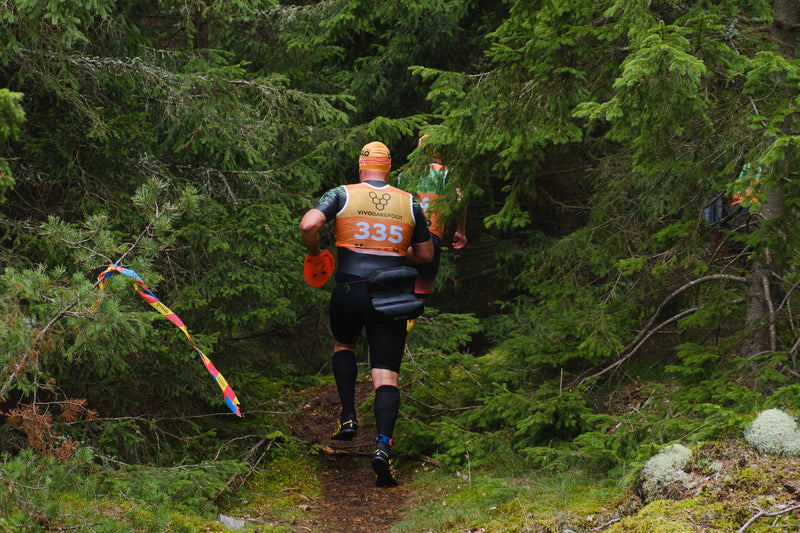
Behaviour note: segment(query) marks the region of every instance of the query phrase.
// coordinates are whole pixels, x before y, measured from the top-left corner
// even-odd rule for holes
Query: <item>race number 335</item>
[[[366,222],[359,222],[355,225],[359,229],[353,236],[357,239],[371,239],[375,241],[387,241],[397,244],[403,241],[402,229],[400,226],[390,225],[387,232],[387,226],[382,223],[376,223],[370,224]]]

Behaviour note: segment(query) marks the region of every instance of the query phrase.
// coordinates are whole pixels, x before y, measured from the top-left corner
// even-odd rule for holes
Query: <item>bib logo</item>
[[[388,204],[392,196],[388,193],[384,193],[380,195],[373,191],[369,191],[369,195],[372,201],[375,206],[379,211],[383,211]]]

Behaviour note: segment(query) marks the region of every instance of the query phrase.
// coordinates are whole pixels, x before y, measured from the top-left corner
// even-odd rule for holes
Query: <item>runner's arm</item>
[[[459,216],[457,223],[457,228],[454,234],[453,239],[453,248],[458,250],[462,248],[466,245],[467,241],[466,234],[466,211]]]
[[[434,248],[432,240],[430,238],[426,241],[421,243],[412,243],[408,250],[407,254],[405,256],[405,263],[408,265],[416,265],[430,263],[434,257]]]
[[[316,208],[312,208],[306,213],[301,221],[300,226],[302,241],[309,255],[316,256],[320,254],[321,250],[319,245],[320,237],[320,231],[327,221],[325,214]]]
[[[435,252],[434,248],[423,209],[417,201],[413,199],[412,207],[415,221],[414,234],[409,248],[405,257],[405,263],[408,265],[416,265],[429,263],[433,260]]]

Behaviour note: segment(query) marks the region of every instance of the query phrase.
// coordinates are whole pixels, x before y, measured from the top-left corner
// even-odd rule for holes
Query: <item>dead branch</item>
[[[370,452],[362,452],[331,447],[331,446],[324,445],[317,447],[324,453],[330,455],[348,455],[369,456],[373,454]]]
[[[793,317],[792,308],[789,304],[791,296],[800,284],[800,282],[798,282],[791,284],[789,282],[774,271],[770,271],[770,274],[780,282],[786,285],[791,285],[786,291],[780,303],[777,308],[777,312],[781,310],[785,307],[787,307],[787,313],[789,317],[789,321],[788,324],[792,335],[798,335]]]
[[[768,512],[762,509],[748,520],[744,525],[740,528],[738,533],[744,533],[749,526],[758,519],[762,517],[773,517],[778,516],[789,513],[795,510],[800,509],[800,505],[796,505],[779,511],[772,512]]]
[[[459,407],[453,407],[443,403],[439,398],[431,394],[434,399],[446,406],[444,408],[426,403],[419,399],[414,397],[402,390],[401,391],[401,396],[405,399],[410,400],[430,410],[442,413],[466,411],[481,407],[478,405],[471,405]]]
[[[44,337],[47,331],[51,329],[54,324],[67,315],[67,313],[82,300],[76,299],[57,313],[43,329],[34,333],[31,340],[31,349],[27,350],[25,354],[20,357],[16,367],[10,374],[9,378],[0,390],[0,401],[5,401],[7,390],[13,382],[22,372],[31,354],[39,353],[36,347]],[[95,282],[95,288],[99,282]]]
[[[736,276],[725,274],[717,274],[706,276],[690,281],[670,294],[659,306],[653,314],[648,322],[638,335],[629,345],[633,344],[637,344],[640,338],[645,335],[650,327],[655,321],[659,315],[662,309],[676,297],[685,291],[695,286],[708,281],[719,280],[723,279],[745,283],[747,282],[747,278],[740,276]]]
[[[762,288],[764,292],[764,296],[767,302],[769,311],[769,323],[770,345],[771,351],[776,351],[777,345],[775,319],[775,312],[774,305],[772,301],[770,287],[768,278],[764,277],[762,280]]]
[[[269,450],[276,440],[277,439],[270,439],[266,448],[258,460],[251,464],[249,464],[250,468],[246,474],[242,475],[238,473],[231,475],[225,485],[225,489],[220,490],[209,503],[215,503],[225,490],[230,488],[237,479],[243,483],[254,472],[255,468],[260,462]],[[255,451],[266,443],[268,439],[264,437],[246,453],[243,459],[245,462],[249,462]]]
[[[223,450],[233,443],[237,441],[251,439],[255,437],[259,437],[260,435],[250,434],[248,435],[240,436],[227,441],[223,446],[219,448],[213,459],[215,461],[217,461]],[[244,457],[243,459],[245,462],[249,460],[255,450],[260,446],[266,441],[266,437],[262,437],[259,443],[254,446]]]
[[[696,307],[686,310],[666,320],[654,328],[653,325],[663,309],[668,304],[675,298],[690,288],[705,282],[717,280],[729,280],[744,283],[748,282],[746,277],[724,274],[714,274],[693,280],[680,287],[667,296],[651,316],[647,323],[640,331],[637,336],[617,353],[617,360],[613,363],[599,372],[580,378],[569,386],[573,389],[582,386],[591,379],[598,377],[612,370],[634,355],[643,344],[655,333],[665,326],[697,310]]]
[[[797,372],[783,365],[779,369],[780,372],[784,372],[792,376],[797,379],[800,379],[800,373]]]
[[[695,312],[698,308],[694,307],[685,310],[670,318],[653,328],[643,337],[639,341],[627,354],[619,358],[613,363],[597,373],[584,377],[576,384],[570,388],[580,387],[591,379],[598,377],[612,370],[620,365],[634,355],[643,344],[654,334],[667,325]],[[623,354],[624,351],[618,352]]]
[[[607,527],[613,524],[622,520],[622,519],[618,517],[610,520],[592,529],[592,531],[601,531]]]
[[[421,454],[417,456],[417,459],[424,464],[431,464],[436,467],[440,467],[440,463],[431,457],[426,455]]]

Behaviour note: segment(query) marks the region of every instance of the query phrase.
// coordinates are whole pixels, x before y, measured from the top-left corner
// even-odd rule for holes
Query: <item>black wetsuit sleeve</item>
[[[418,202],[415,197],[413,200],[413,213],[415,222],[415,226],[411,241],[413,243],[419,243],[428,241],[431,237],[428,227],[428,223],[424,211]]]
[[[313,208],[322,212],[325,216],[328,222],[332,220],[345,204],[347,197],[346,191],[343,186],[339,186],[324,193],[320,200]]]

